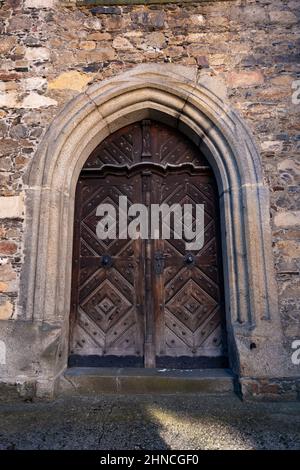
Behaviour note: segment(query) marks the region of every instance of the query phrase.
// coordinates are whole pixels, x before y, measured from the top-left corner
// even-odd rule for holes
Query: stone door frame
[[[55,119],[45,135],[33,160],[26,182],[26,213],[25,262],[21,277],[21,292],[19,306],[20,319],[35,324],[35,353],[41,367],[37,379],[39,396],[51,395],[59,378],[67,366],[72,257],[73,223],[75,188],[82,166],[94,148],[111,133],[129,124],[144,119],[153,119],[171,125],[189,137],[199,148],[213,167],[219,190],[227,326],[229,350],[232,370],[240,377],[283,377],[282,336],[278,308],[277,292],[273,269],[269,208],[269,189],[264,185],[259,152],[249,130],[241,118],[226,102],[215,80],[190,68],[181,66],[152,64],[138,66],[122,74],[93,85],[70,102]]]

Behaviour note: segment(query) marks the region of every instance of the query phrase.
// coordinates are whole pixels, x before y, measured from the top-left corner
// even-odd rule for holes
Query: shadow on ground
[[[123,449],[143,449],[147,450],[172,449],[300,449],[300,403],[263,403],[241,402],[236,396],[212,396],[180,395],[132,395],[128,396],[104,395],[96,398],[67,398],[45,403],[20,403],[0,405],[0,449],[100,449],[104,450]]]

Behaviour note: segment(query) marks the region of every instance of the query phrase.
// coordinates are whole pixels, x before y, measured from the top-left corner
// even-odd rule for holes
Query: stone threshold
[[[229,369],[193,369],[189,370],[169,369],[110,368],[80,367],[68,368],[61,378],[59,394],[62,395],[74,394],[83,395],[96,395],[106,393],[134,394],[155,393],[167,394],[186,393],[223,394],[233,393],[235,390],[235,377]]]

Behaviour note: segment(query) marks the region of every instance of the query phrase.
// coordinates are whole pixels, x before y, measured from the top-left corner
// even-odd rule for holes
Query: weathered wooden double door
[[[164,125],[149,121],[145,121],[126,127],[113,134],[97,147],[87,161],[79,178],[76,195],[70,349],[70,365],[105,366],[169,367],[182,368],[222,367],[227,365],[226,337],[222,295],[222,279],[218,219],[219,215],[216,186],[211,168],[195,146],[180,133]],[[174,204],[204,204],[204,245],[200,250],[186,250],[187,239],[174,239],[174,219],[170,217],[171,224],[170,239],[161,239],[162,233],[151,234],[151,205],[164,203],[170,206]],[[134,239],[125,238],[124,231],[119,233],[119,196],[126,196],[128,207],[141,202],[149,210],[148,237]],[[117,237],[99,240],[96,229],[99,219],[97,212],[98,204],[111,204],[115,209],[117,220]],[[134,219],[128,216],[128,223]]]

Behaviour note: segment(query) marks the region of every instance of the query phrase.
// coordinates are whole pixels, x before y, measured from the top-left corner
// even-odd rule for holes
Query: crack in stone
[[[101,444],[102,439],[103,439],[107,423],[109,418],[112,414],[113,408],[114,410],[114,405],[112,404],[109,409],[108,413],[106,415],[103,420],[102,429],[98,439],[98,444]]]

